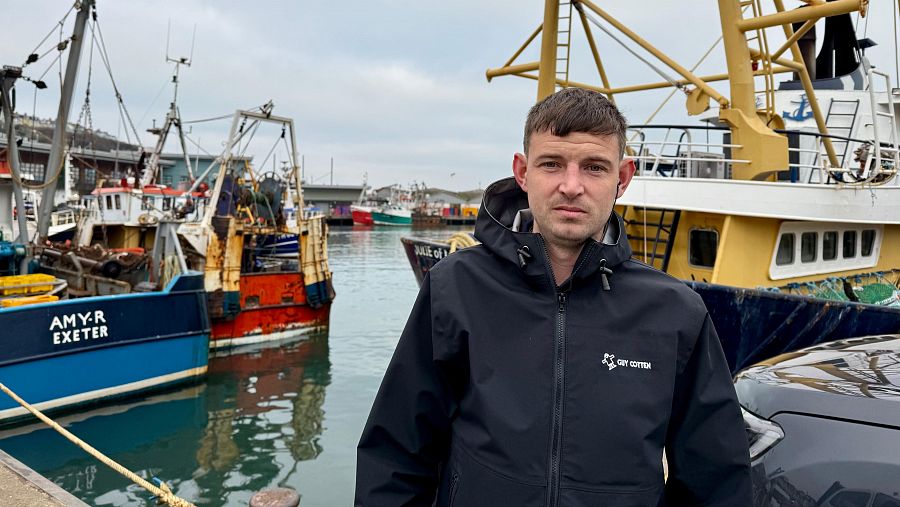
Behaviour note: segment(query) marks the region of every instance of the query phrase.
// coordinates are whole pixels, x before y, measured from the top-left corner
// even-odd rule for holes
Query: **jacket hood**
[[[519,211],[529,208],[526,192],[522,191],[513,176],[493,183],[486,189],[476,223],[475,236],[493,254],[512,263],[520,269],[527,278],[535,280],[548,277],[552,281],[549,270],[549,261],[544,241],[539,233],[513,230],[513,224]],[[622,218],[614,211],[609,221],[607,238],[612,237],[612,241],[602,243],[590,238],[586,241],[573,274],[573,280],[584,279],[597,274],[612,274],[609,270],[615,267],[631,257],[632,251],[624,233],[625,229]]]

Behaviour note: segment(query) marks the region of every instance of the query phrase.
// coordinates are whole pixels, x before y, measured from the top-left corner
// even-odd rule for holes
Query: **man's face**
[[[636,169],[630,159],[620,160],[618,141],[615,136],[575,133],[560,138],[547,132],[532,133],[529,144],[529,155],[516,154],[513,163],[513,171],[520,186],[528,195],[528,201],[535,221],[534,232],[539,232],[550,245],[562,248],[578,248],[589,238],[600,240],[615,199],[626,189]]]

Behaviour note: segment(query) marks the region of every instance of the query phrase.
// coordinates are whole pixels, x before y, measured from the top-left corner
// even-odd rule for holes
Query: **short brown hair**
[[[543,99],[532,107],[527,117],[524,134],[524,151],[527,155],[531,135],[537,132],[549,132],[553,135],[563,137],[573,132],[616,136],[619,144],[620,158],[624,157],[627,124],[626,119],[611,101],[599,92],[580,88],[565,88]]]

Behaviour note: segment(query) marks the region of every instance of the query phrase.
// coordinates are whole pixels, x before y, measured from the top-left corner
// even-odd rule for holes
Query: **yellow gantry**
[[[612,100],[616,94],[676,86],[684,89],[687,96],[686,106],[689,114],[698,114],[708,109],[710,100],[715,100],[720,108],[719,119],[730,127],[734,147],[733,158],[748,161],[734,164],[732,178],[737,179],[761,179],[788,166],[787,138],[772,129],[781,127],[781,120],[773,114],[774,73],[795,72],[801,81],[820,133],[828,135],[825,119],[816,99],[811,79],[798,44],[799,39],[821,18],[854,12],[866,15],[868,0],[807,0],[807,7],[786,11],[781,0],[773,0],[776,13],[762,14],[758,0],[718,0],[722,34],[726,57],[727,72],[699,77],[665,54],[590,0],[570,0],[579,14],[601,82],[599,86],[559,78],[557,73],[558,47],[559,0],[545,0],[543,22],[502,67],[487,70],[486,76],[489,81],[497,76],[512,75],[538,80],[538,100],[554,92],[557,86],[589,88],[607,94]],[[612,88],[610,84],[593,36],[590,30],[585,9],[589,10],[676,73],[681,79]],[[787,41],[774,51],[768,51],[764,30],[782,26]],[[541,33],[540,61],[516,64],[516,60],[536,38]],[[765,110],[757,109],[755,82],[757,76],[765,77],[767,98]],[[837,156],[829,138],[823,136],[823,143],[831,166],[838,166]],[[711,87],[709,83],[728,79],[730,96],[726,97]],[[763,41],[759,49],[751,48],[748,41],[748,33],[752,39]],[[795,32],[791,24],[803,22],[802,26]],[[756,15],[744,16],[748,6]],[[791,51],[791,59],[783,56],[787,51]]]

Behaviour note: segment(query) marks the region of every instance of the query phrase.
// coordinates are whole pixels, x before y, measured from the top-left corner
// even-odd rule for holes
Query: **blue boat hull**
[[[857,336],[900,333],[900,308],[830,300],[771,292],[755,289],[745,289],[691,281],[687,283],[703,298],[720,338],[732,372],[736,372],[755,363],[783,353],[826,342]]]
[[[823,299],[689,281],[687,284],[703,298],[721,341],[730,367],[733,373],[762,360],[781,354],[820,343],[858,336],[895,333],[900,332],[900,308],[896,308]],[[427,271],[449,253],[449,244],[408,237],[401,240],[417,281],[421,285]]]
[[[210,326],[207,313],[202,274],[189,274],[176,277],[164,291],[83,298],[4,309],[0,311],[0,380],[25,400],[43,410],[56,410],[134,394],[195,379],[206,372]],[[4,394],[0,399],[0,423],[11,423],[25,415],[24,409]]]

